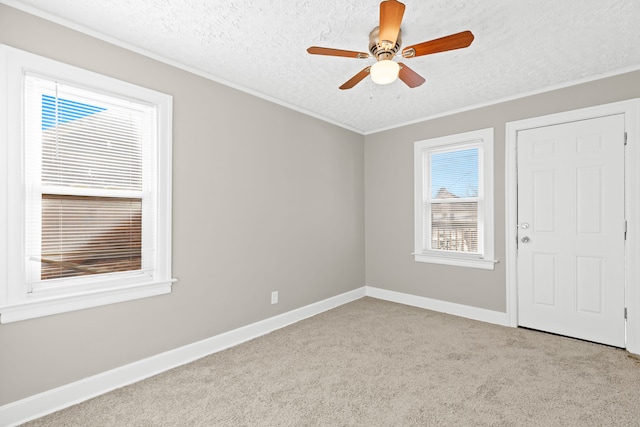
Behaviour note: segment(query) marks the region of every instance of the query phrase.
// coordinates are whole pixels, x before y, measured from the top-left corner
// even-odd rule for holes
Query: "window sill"
[[[490,260],[475,258],[462,258],[447,256],[439,256],[414,253],[415,261],[420,262],[440,264],[464,267],[493,270],[495,265],[498,261],[496,260]]]
[[[165,294],[171,293],[172,284],[177,279],[170,280],[111,289],[71,294],[53,297],[31,296],[21,302],[0,307],[0,324],[8,323],[89,308]]]

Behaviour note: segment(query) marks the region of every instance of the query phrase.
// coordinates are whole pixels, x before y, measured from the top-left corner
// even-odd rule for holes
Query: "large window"
[[[0,255],[0,265],[7,274],[0,276],[0,321],[6,322],[170,292],[170,198],[171,97],[166,95],[10,48],[2,46],[4,111],[2,119],[8,130],[4,147],[3,165],[8,173],[0,191],[7,219],[0,232],[9,246]]]
[[[493,129],[482,130],[416,142],[414,147],[415,165],[415,260],[420,261],[489,269],[493,269]]]

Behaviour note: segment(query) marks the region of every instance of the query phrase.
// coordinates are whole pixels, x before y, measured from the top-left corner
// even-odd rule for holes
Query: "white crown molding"
[[[364,135],[363,131],[349,126],[284,101],[254,90],[217,77],[211,74],[170,59],[99,32],[67,20],[60,17],[25,4],[18,0],[0,0],[0,4],[4,4],[35,16],[52,22],[95,38],[155,60],[237,90],[265,100],[300,113],[320,120],[358,134]]]
[[[640,64],[623,68],[609,72],[583,78],[572,80],[543,88],[534,90],[473,105],[457,109],[447,111],[437,114],[405,122],[399,124],[362,133],[366,136],[415,124],[474,110],[499,104],[566,88],[624,74],[640,70]]]
[[[308,116],[312,117],[355,133],[366,136],[378,133],[457,114],[552,91],[635,71],[640,70],[640,64],[596,75],[568,81],[547,87],[460,108],[446,111],[436,114],[397,124],[368,131],[354,128],[345,124],[257,91],[217,77],[198,69],[191,67],[138,47],[75,23],[25,4],[19,0],[0,0],[0,4],[3,4],[74,30],[158,61],[226,86],[257,97]]]

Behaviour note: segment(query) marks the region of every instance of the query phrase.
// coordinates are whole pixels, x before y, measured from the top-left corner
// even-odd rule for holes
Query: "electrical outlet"
[[[278,302],[278,291],[273,291],[271,294],[271,304],[277,304]]]

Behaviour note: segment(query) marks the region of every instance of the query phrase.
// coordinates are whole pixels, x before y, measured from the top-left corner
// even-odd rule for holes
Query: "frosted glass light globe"
[[[377,62],[371,67],[370,72],[372,80],[376,83],[382,85],[391,83],[397,79],[399,72],[400,68],[399,64],[391,60],[382,60]]]

